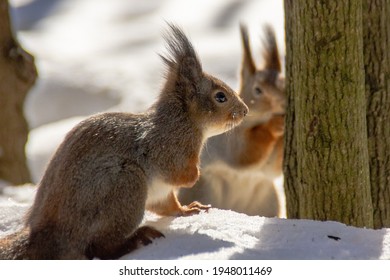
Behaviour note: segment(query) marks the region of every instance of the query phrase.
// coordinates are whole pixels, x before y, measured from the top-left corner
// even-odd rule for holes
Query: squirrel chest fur
[[[147,112],[137,115],[126,113],[105,113],[96,115],[86,119],[69,132],[51,160],[39,185],[34,203],[26,217],[25,225],[23,229],[0,240],[0,259],[113,259],[118,258],[142,245],[148,245],[153,239],[164,236],[161,232],[149,226],[139,226],[147,209],[162,215],[186,215],[195,214],[208,207],[195,201],[183,206],[177,199],[176,192],[181,187],[189,187],[195,184],[199,176],[199,154],[207,137],[224,132],[240,123],[249,110],[235,92],[220,80],[203,72],[200,62],[191,44],[180,28],[170,25],[170,33],[166,38],[170,55],[162,58],[167,66],[166,82],[157,100]]]

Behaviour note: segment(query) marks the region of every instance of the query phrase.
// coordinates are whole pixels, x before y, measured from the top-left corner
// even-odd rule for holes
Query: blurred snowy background
[[[284,31],[283,4],[281,0],[161,0],[11,0],[13,6],[12,13],[18,36],[23,46],[35,56],[39,74],[38,82],[28,96],[25,109],[27,118],[32,129],[27,147],[28,158],[35,182],[39,180],[48,158],[60,141],[66,131],[82,118],[93,113],[109,110],[121,110],[133,112],[143,111],[152,103],[160,89],[164,69],[158,54],[165,51],[162,35],[167,26],[166,22],[176,23],[183,28],[192,41],[201,59],[205,70],[224,80],[236,90],[238,83],[238,69],[241,57],[241,45],[238,26],[240,22],[248,25],[254,53],[258,55],[256,62],[260,62],[262,25],[267,22],[275,27],[282,54],[284,50]]]

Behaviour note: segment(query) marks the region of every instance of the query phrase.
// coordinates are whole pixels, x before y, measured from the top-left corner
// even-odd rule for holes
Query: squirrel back
[[[284,117],[286,102],[284,87],[284,78],[281,74],[281,64],[274,31],[270,26],[264,26],[265,36],[263,52],[264,65],[261,69],[257,68],[252,56],[247,29],[244,25],[240,26],[243,51],[242,62],[240,72],[240,87],[239,94],[251,111],[242,123],[229,132],[210,138],[207,143],[201,158],[202,177],[192,189],[181,189],[180,196],[182,201],[196,200],[206,204],[210,204],[214,207],[233,210],[251,215],[274,216],[279,216],[279,205],[278,196],[273,181],[282,174],[283,144]]]
[[[210,207],[196,202],[181,206],[175,192],[182,187],[192,186],[198,180],[200,150],[208,137],[224,132],[240,123],[249,110],[237,94],[224,83],[216,78],[203,72],[201,64],[190,42],[180,28],[170,24],[170,33],[165,37],[170,53],[162,58],[167,67],[165,84],[156,102],[144,113],[135,115],[121,112],[105,113],[92,116],[83,121],[69,132],[51,160],[39,184],[35,200],[27,216],[24,229],[0,240],[0,259],[91,259],[96,257],[103,259],[116,259],[140,246],[150,244],[153,239],[164,236],[160,231],[148,226],[139,227],[146,209],[162,215],[186,215],[195,214]]]

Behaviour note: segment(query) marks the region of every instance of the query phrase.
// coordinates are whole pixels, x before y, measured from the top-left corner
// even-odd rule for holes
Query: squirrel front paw
[[[198,202],[199,201],[195,201],[187,205],[182,205],[180,208],[181,214],[179,215],[186,216],[197,214],[198,214],[202,211],[200,210],[204,210],[209,211],[207,210],[211,208],[211,205],[204,205]]]
[[[277,138],[283,135],[284,133],[284,127],[285,119],[285,115],[282,115],[278,114],[280,115],[275,115],[271,118],[267,124],[267,126],[271,134],[276,138]]]

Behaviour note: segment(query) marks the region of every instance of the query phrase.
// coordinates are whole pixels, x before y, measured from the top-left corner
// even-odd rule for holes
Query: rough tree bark
[[[373,227],[372,204],[371,200],[366,125],[366,109],[364,83],[362,10],[362,2],[353,0],[347,1],[321,1],[285,0],[286,24],[286,58],[287,93],[292,104],[288,104],[285,151],[285,185],[288,217],[339,221],[349,225]]]
[[[21,48],[13,35],[9,15],[9,8],[7,0],[0,0],[0,179],[4,180],[16,185],[22,184],[30,181],[30,174],[26,164],[25,145],[27,140],[28,130],[27,122],[24,117],[23,108],[25,98],[29,90],[34,83],[37,76],[37,72],[34,63],[33,57]]]
[[[294,97],[299,93],[294,92],[293,73],[299,70],[291,68],[294,66],[299,64],[293,60],[297,57],[293,55],[293,46],[297,47],[297,43],[293,44],[294,34],[298,34],[298,24],[290,24],[294,21],[294,17],[292,13],[297,7],[295,7],[296,3],[295,1],[284,1],[285,15],[286,49],[286,85],[287,103],[288,105],[286,110],[285,123],[286,130],[284,136],[285,145],[283,162],[284,180],[284,186],[286,197],[286,213],[289,218],[299,218],[299,199],[296,186],[298,185],[296,144],[295,125],[295,101]],[[294,39],[297,41],[298,37]]]
[[[390,1],[386,0],[363,0],[363,31],[364,53],[365,79],[367,104],[367,125],[370,171],[371,190],[373,207],[374,223],[374,228],[390,227],[390,52]]]

